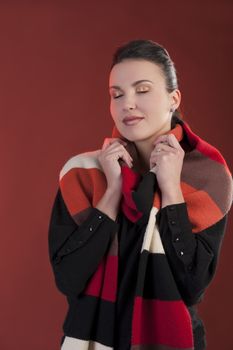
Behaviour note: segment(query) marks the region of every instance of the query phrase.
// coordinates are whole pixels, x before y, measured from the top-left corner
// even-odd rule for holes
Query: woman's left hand
[[[156,175],[159,187],[162,193],[168,193],[173,190],[180,187],[180,179],[184,156],[186,154],[176,138],[172,133],[167,135],[160,135],[153,144],[155,147],[151,153],[150,160],[150,171],[153,171]],[[158,152],[156,151],[161,150]]]

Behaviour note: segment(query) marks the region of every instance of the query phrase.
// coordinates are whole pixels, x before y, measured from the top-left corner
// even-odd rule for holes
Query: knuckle
[[[180,149],[177,149],[177,153],[181,155],[185,154],[184,153],[184,150],[182,148],[178,148]]]

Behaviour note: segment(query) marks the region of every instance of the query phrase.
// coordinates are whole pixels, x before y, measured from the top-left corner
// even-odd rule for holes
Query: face
[[[180,103],[180,91],[177,89],[170,93],[166,92],[165,78],[161,69],[157,64],[146,60],[140,60],[126,59],[113,67],[110,73],[109,82],[110,104],[110,111],[115,124],[121,135],[131,141],[140,141],[157,136],[170,129],[172,113],[170,110],[172,108],[177,109]],[[127,125],[123,122],[123,118],[129,115],[145,117],[135,124]]]

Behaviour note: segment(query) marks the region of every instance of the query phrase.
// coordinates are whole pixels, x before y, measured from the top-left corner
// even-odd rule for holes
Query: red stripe
[[[116,301],[117,295],[117,284],[118,264],[118,256],[109,256],[106,263],[104,282],[102,293],[102,298],[113,302]]]
[[[121,208],[126,217],[132,222],[136,222],[137,221],[142,217],[143,213],[139,211],[138,210],[134,201],[132,197],[132,191],[136,190],[137,187],[141,177],[139,173],[135,172],[135,171],[124,164],[121,165],[122,185],[122,195]]]
[[[193,347],[193,335],[190,315],[183,301],[164,301],[152,299],[144,299],[141,297],[136,297],[134,307],[132,330],[132,345],[143,344],[159,344],[184,349]]]
[[[102,298],[103,299],[114,302],[116,300],[117,288],[117,284],[118,262],[118,256],[107,256],[107,258],[103,259],[98,266],[98,268],[90,279],[85,289],[84,294]]]

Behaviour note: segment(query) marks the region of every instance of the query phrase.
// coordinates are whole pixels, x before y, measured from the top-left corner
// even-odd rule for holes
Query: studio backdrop
[[[98,149],[102,146],[103,138],[111,134],[113,123],[109,108],[108,78],[112,55],[117,46],[134,39],[152,39],[167,48],[176,66],[182,99],[181,106],[184,118],[199,135],[218,148],[224,156],[232,171],[233,167],[232,106],[232,42],[233,34],[232,23],[233,3],[227,0],[199,1],[116,1],[34,1],[0,1],[0,53],[1,187],[1,262],[0,266],[1,284],[0,348],[6,350],[18,349],[31,350],[58,350],[67,306],[65,297],[57,290],[49,261],[48,250],[48,228],[51,211],[58,185],[60,169],[69,158],[81,152]],[[207,334],[208,350],[231,350],[233,346],[233,333],[231,327],[233,323],[232,302],[233,289],[232,276],[233,217],[230,211],[228,225],[223,243],[216,275],[199,307],[199,312],[205,324]]]

